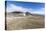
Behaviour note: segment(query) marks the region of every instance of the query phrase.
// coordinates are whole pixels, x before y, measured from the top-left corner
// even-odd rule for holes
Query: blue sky
[[[44,14],[44,10],[45,6],[44,8],[44,3],[32,2],[26,2],[14,1],[7,1],[7,12],[17,11],[21,11],[26,12],[27,11],[33,13],[40,14]]]
[[[17,4],[15,5],[20,6],[28,8],[38,9],[44,7],[44,3],[40,3],[30,2],[22,2],[18,1],[20,2],[14,1],[9,1],[8,4]]]

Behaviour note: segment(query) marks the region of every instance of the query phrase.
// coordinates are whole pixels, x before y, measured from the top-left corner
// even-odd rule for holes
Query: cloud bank
[[[34,14],[45,14],[44,10],[45,12],[44,8],[39,9],[35,10],[31,8],[25,8],[21,6],[17,6],[13,4],[9,4],[9,7],[8,4],[6,10],[7,8],[7,12],[19,11],[26,12],[26,11],[30,12]]]

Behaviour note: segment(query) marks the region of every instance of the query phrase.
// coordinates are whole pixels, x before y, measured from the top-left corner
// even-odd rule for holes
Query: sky
[[[19,11],[25,12],[29,11],[28,12],[35,14],[45,14],[44,10],[45,11],[44,3],[32,2],[28,2],[16,1],[7,1],[6,6],[7,12]]]

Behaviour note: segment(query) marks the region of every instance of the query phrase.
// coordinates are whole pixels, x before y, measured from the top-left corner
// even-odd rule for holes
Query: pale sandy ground
[[[7,30],[18,30],[29,29],[33,29],[37,28],[35,29],[40,28],[44,28],[44,16],[34,16],[30,15],[28,16],[17,17],[11,16],[7,16],[7,21],[6,19],[7,23]]]

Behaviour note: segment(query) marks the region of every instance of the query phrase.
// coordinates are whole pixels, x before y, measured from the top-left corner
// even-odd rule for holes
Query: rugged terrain
[[[6,27],[7,25],[7,30],[17,30],[30,29],[35,29],[40,28],[44,28],[44,16],[42,15],[29,15],[23,16],[19,15],[19,16],[14,14],[14,16],[9,14],[9,15],[6,16],[6,25],[7,23]]]

